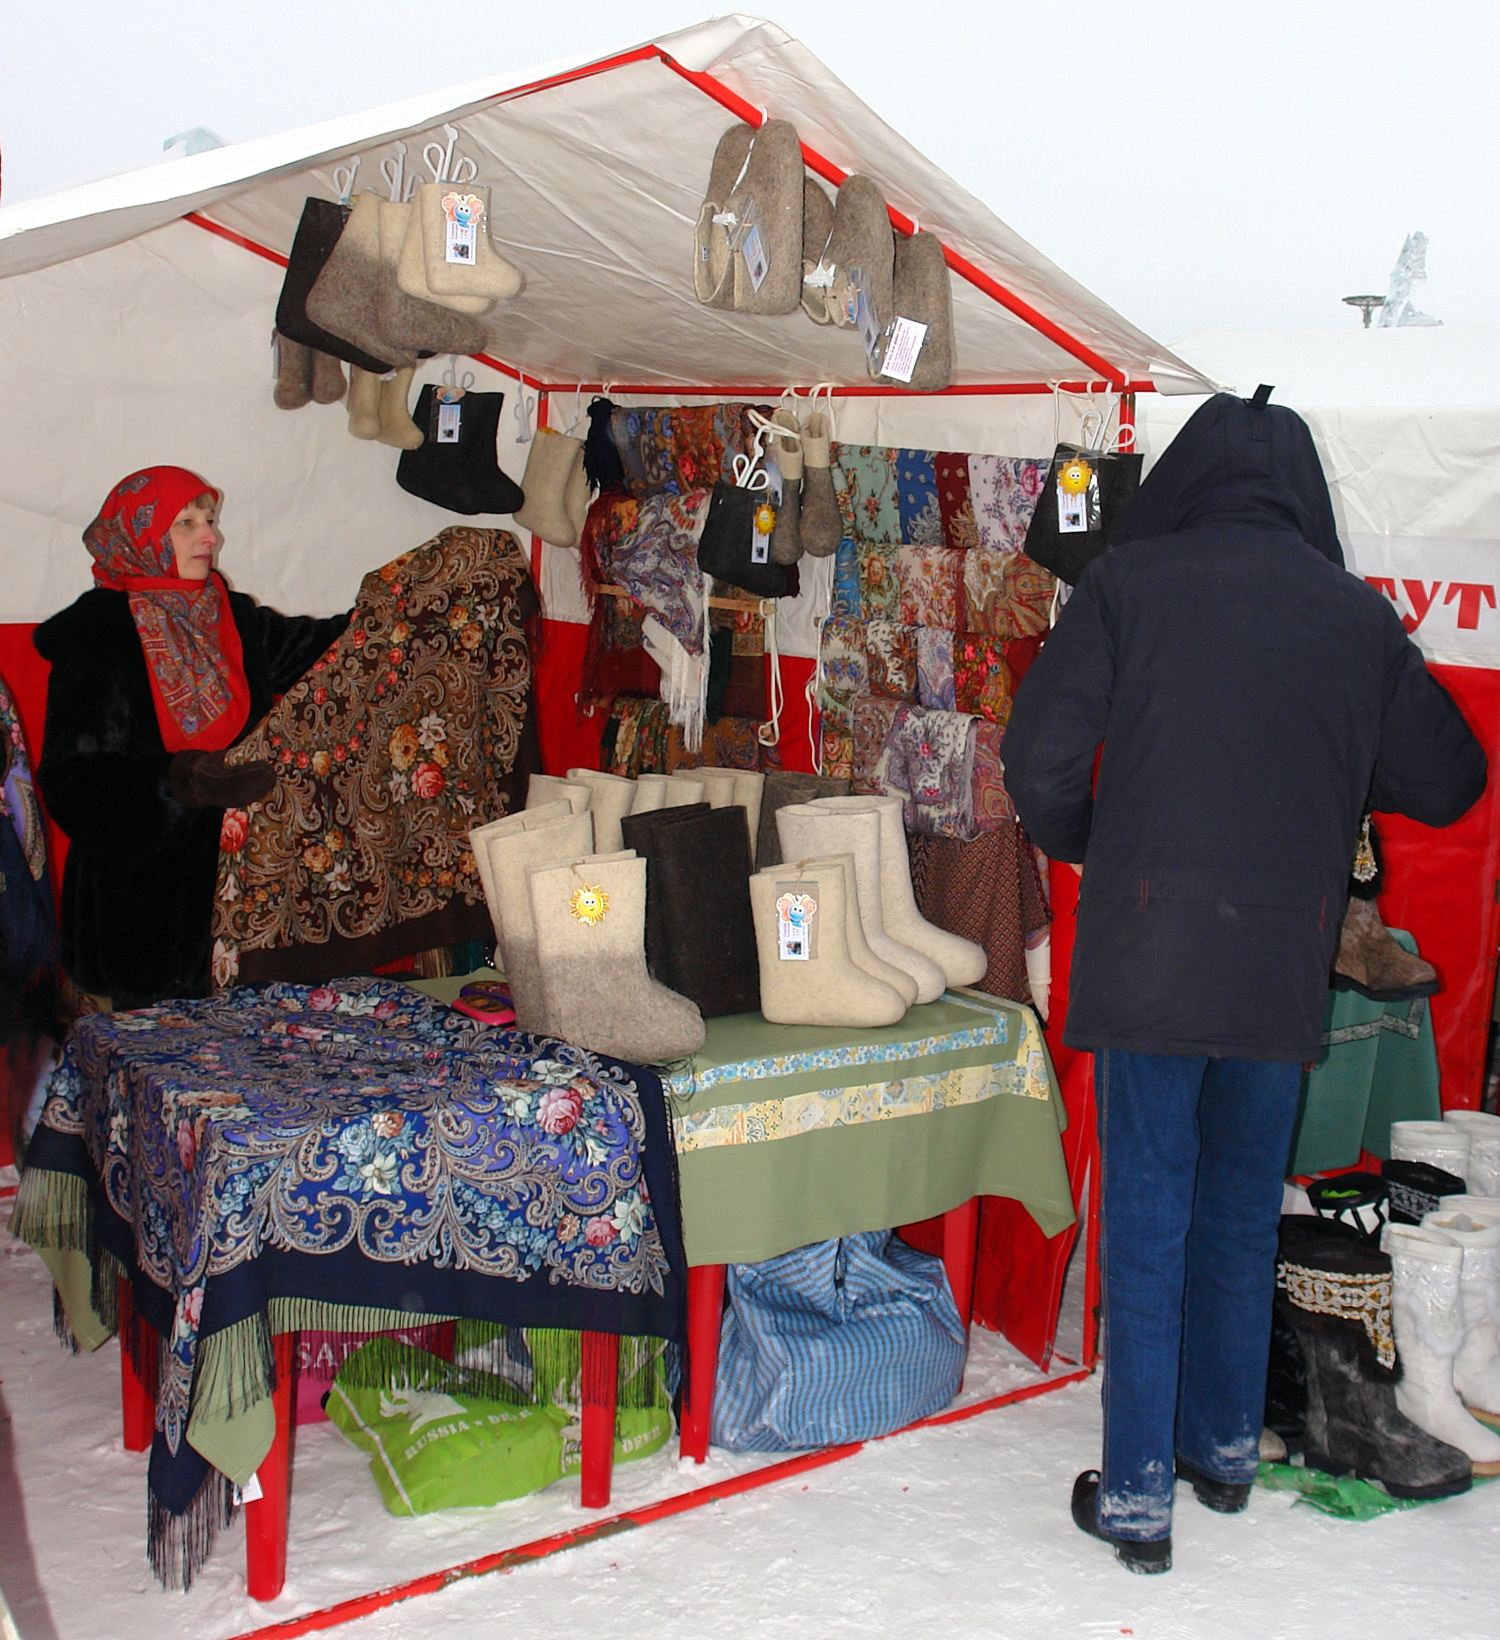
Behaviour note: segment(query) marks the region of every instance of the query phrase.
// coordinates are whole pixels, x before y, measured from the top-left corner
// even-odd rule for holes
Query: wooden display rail
[[[707,600],[708,608],[715,609],[739,611],[763,616],[766,612],[764,606],[765,600],[724,598],[711,596]],[[614,597],[635,601],[627,589],[613,584],[601,584],[595,589],[598,593]]]

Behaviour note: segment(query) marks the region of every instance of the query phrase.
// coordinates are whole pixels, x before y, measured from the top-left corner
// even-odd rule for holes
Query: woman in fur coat
[[[324,619],[284,616],[228,588],[217,569],[219,493],[190,470],[164,466],[136,472],[117,484],[83,537],[94,559],[95,587],[37,629],[34,646],[51,667],[39,786],[52,818],[69,839],[60,919],[62,963],[81,989],[110,998],[116,1010],[170,998],[203,996],[209,991],[212,910],[222,816],[269,794],[276,778],[268,762],[228,767],[224,755],[345,629],[347,614]]]

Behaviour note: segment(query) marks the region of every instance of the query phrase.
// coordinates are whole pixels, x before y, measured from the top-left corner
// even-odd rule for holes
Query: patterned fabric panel
[[[942,516],[936,480],[935,461],[933,452],[899,448],[895,453],[898,494],[898,508],[901,526],[900,541],[919,546],[942,546],[944,540]]]

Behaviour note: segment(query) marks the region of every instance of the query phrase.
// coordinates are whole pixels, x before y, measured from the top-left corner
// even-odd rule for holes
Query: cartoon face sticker
[[[1058,480],[1060,489],[1069,495],[1080,495],[1086,492],[1093,476],[1091,465],[1085,460],[1075,457],[1064,464],[1059,473]]]
[[[570,910],[573,917],[582,924],[593,926],[602,921],[607,914],[609,902],[607,893],[600,887],[592,885],[583,885],[575,890],[570,899]]]
[[[804,894],[782,894],[775,903],[779,919],[798,930],[805,929],[810,922],[817,909],[817,903],[811,896]]]
[[[478,223],[484,213],[483,199],[475,194],[453,193],[445,194],[441,202],[445,216],[458,226],[466,229]]]

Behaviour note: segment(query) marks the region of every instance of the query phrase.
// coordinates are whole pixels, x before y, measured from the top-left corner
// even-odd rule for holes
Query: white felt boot
[[[669,789],[676,784],[664,775],[644,772],[635,780],[636,790],[630,813],[637,814],[655,811],[667,806]]]
[[[946,986],[945,974],[930,958],[891,936],[885,928],[881,892],[881,817],[874,809],[834,810],[814,804],[784,806],[776,815],[784,860],[796,860],[834,854],[851,854],[855,861],[858,900],[866,938],[875,955],[909,975],[913,988],[906,1001],[924,1003],[937,999]]]
[[[1403,1375],[1396,1387],[1397,1406],[1404,1415],[1428,1433],[1468,1454],[1477,1475],[1500,1475],[1500,1435],[1475,1419],[1465,1408],[1454,1387],[1454,1363],[1464,1340],[1460,1296],[1463,1249],[1443,1232],[1388,1222],[1382,1231],[1381,1248],[1391,1257],[1393,1269],[1393,1317],[1396,1347]]]
[[[522,829],[490,834],[483,839],[498,912],[497,931],[519,1027],[537,1034],[565,1035],[555,1020],[538,956],[536,930],[528,897],[527,872],[534,866],[590,853],[593,827],[589,816],[568,814],[541,820],[541,809],[521,813]]]
[[[396,371],[390,378],[381,378],[378,406],[379,431],[377,437],[379,442],[400,450],[415,450],[425,442],[424,434],[416,425],[409,412],[409,397],[415,370],[409,367]]]
[[[853,856],[845,854],[797,862],[776,864],[762,868],[762,874],[784,876],[788,870],[839,868],[845,873],[846,938],[851,958],[866,972],[899,992],[905,1001],[914,986],[912,979],[905,971],[885,962],[875,954],[866,940],[859,905],[855,862]]]
[[[695,778],[681,778],[670,775],[667,779],[667,785],[664,806],[669,808],[687,806],[707,801],[707,789],[704,782]]]
[[[1500,1215],[1500,1203],[1495,1203],[1495,1212],[1486,1217],[1471,1211],[1442,1209],[1424,1217],[1423,1227],[1442,1233],[1461,1246],[1463,1257],[1460,1280],[1460,1304],[1464,1339],[1453,1365],[1454,1386],[1471,1413],[1493,1425],[1500,1420]]]
[[[508,300],[519,294],[524,285],[524,274],[495,250],[490,237],[490,189],[482,185],[442,183],[420,184],[411,210],[419,222],[424,284],[434,300],[457,296],[483,299],[488,302]],[[473,258],[450,259],[450,224],[456,220],[473,223]]]
[[[579,529],[568,509],[568,490],[575,471],[582,469],[584,448],[583,441],[552,429],[539,428],[531,442],[522,484],[525,501],[512,517],[516,526],[531,532],[552,545],[569,548],[577,545]]]
[[[527,829],[528,825],[536,828],[566,817],[570,811],[566,803],[553,801],[486,822],[468,831],[468,838],[486,898],[497,940],[501,938],[499,905],[489,864],[487,848],[488,839]]]
[[[849,948],[846,868],[840,861],[817,865],[798,861],[750,877],[750,890],[758,953],[762,1015],[773,1024],[871,1028],[899,1023],[907,1007],[902,994],[858,965]],[[796,948],[807,952],[805,957],[785,956],[780,938],[784,912],[796,921]]]
[[[1500,1117],[1473,1110],[1451,1110],[1444,1113],[1444,1124],[1459,1127],[1469,1137],[1469,1155],[1465,1178],[1469,1193],[1500,1199]],[[1497,1211],[1500,1211],[1500,1201],[1496,1201]]]
[[[702,767],[675,771],[668,777],[675,781],[688,782],[701,785],[703,794],[695,801],[705,801],[713,808],[727,807],[735,802],[735,786],[737,771],[723,768]]]
[[[587,784],[590,789],[590,809],[594,822],[594,850],[600,854],[617,852],[624,846],[620,822],[630,812],[635,794],[635,781],[600,771],[575,768],[567,771],[567,780]]]
[[[698,1051],[706,1040],[702,1018],[694,1004],[651,979],[644,955],[646,860],[625,854],[612,857],[592,856],[531,870],[527,887],[537,943],[537,956],[549,1000],[556,1034],[591,1051],[643,1064],[666,1064]]]
[[[735,770],[732,801],[745,808],[750,841],[752,867],[755,862],[756,841],[759,827],[765,776],[761,772]]]
[[[591,793],[587,784],[535,772],[529,778],[526,808],[533,809],[560,801],[566,802],[573,813],[586,813],[589,809]]]
[[[869,796],[826,797],[814,800],[813,806],[835,810],[872,809],[880,815],[881,913],[887,934],[928,957],[943,971],[947,985],[971,986],[984,978],[989,960],[982,946],[933,925],[922,916],[916,902],[910,874],[909,853],[903,818],[903,801],[898,796]]]

